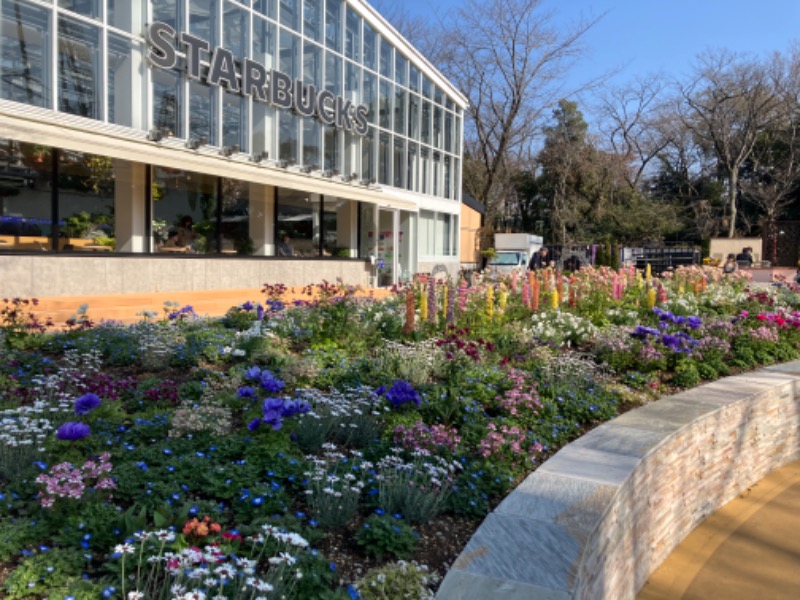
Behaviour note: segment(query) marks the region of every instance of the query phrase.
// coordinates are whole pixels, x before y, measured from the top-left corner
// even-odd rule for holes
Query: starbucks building
[[[456,273],[458,266],[464,96],[363,0],[0,0],[0,295],[66,295],[252,287],[268,282],[301,285],[339,277],[351,283],[388,285],[441,264]]]

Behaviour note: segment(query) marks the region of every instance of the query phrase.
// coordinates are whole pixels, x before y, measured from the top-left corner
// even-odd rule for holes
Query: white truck
[[[488,260],[486,270],[489,274],[496,275],[510,274],[515,271],[524,272],[529,264],[531,257],[543,246],[543,240],[541,236],[523,233],[496,233],[494,244],[494,256]]]

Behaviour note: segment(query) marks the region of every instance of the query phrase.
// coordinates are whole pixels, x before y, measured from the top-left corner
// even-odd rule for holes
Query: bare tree
[[[707,53],[701,56],[693,80],[681,90],[683,101],[683,123],[693,134],[697,143],[715,156],[719,167],[727,180],[728,208],[728,237],[734,237],[736,229],[740,175],[743,165],[749,159],[760,134],[774,123],[780,113],[780,102],[774,93],[772,73],[766,66],[756,61],[723,50]]]
[[[629,186],[634,189],[638,189],[645,173],[659,154],[669,145],[673,135],[668,108],[665,99],[667,85],[663,76],[654,75],[647,78],[636,80],[622,87],[611,89],[601,99],[601,104],[599,113],[602,132],[612,152],[627,161],[630,166],[626,179]]]
[[[455,14],[442,35],[441,47],[445,52],[441,64],[443,72],[469,99],[465,129],[465,188],[487,207],[487,220],[491,223],[502,211],[514,171],[513,165],[531,161],[534,141],[541,133],[542,119],[564,95],[564,72],[583,52],[582,37],[596,21],[581,22],[568,29],[556,28],[553,14],[544,10],[542,0],[468,0]]]

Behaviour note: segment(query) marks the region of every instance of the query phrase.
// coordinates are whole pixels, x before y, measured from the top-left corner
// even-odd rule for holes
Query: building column
[[[275,207],[276,187],[255,183],[250,183],[249,224],[249,235],[254,243],[254,256],[274,256],[275,250],[274,242],[275,238],[274,224],[275,220]]]
[[[358,255],[358,203],[354,201],[349,201],[344,203],[337,211],[337,242],[340,247],[344,247],[349,249],[349,256],[355,259]]]
[[[115,159],[113,163],[115,182],[115,228],[116,252],[144,253],[145,249],[146,229],[146,204],[147,200],[146,185],[146,164]]]

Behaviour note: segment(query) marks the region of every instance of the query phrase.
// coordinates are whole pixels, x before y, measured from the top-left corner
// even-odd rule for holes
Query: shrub
[[[367,554],[381,560],[386,556],[402,559],[410,558],[414,551],[418,537],[414,529],[402,521],[402,516],[398,514],[391,517],[380,511],[368,518],[355,537],[357,544],[362,547]]]

